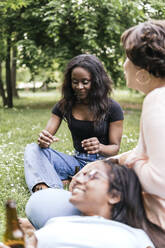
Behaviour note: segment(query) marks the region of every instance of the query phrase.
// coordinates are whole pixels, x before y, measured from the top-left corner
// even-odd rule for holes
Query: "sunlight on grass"
[[[137,92],[129,89],[122,90],[118,89],[114,90],[113,91],[113,95],[117,101],[121,102],[132,103],[136,105],[137,103],[142,104],[143,98],[144,98],[144,94],[142,93]]]
[[[40,132],[45,126],[51,114],[51,110],[56,101],[58,101],[60,94],[58,90],[54,90],[46,92],[38,92],[34,93],[30,92],[19,92],[20,98],[14,100],[14,109],[6,109],[0,108],[0,183],[1,187],[0,194],[0,238],[4,230],[4,204],[8,198],[16,199],[18,212],[19,216],[25,216],[25,205],[30,195],[26,186],[24,178],[23,161],[23,157],[25,146],[29,143],[36,142]],[[124,123],[124,130],[120,152],[123,152],[133,148],[136,144],[138,139],[139,125],[139,121],[143,96],[139,94],[128,91],[122,91],[116,90],[114,93],[114,98],[121,103],[124,109],[125,120]],[[53,144],[52,148],[59,150],[68,154],[73,154],[73,147],[70,133],[66,123],[62,121],[62,124],[56,135],[61,140],[58,142]]]
[[[120,101],[120,103],[125,110],[127,109],[128,110],[137,109],[137,110],[141,109],[143,100],[144,98],[144,94],[131,90],[127,89],[129,90],[115,90],[113,91],[113,95],[112,95],[119,103]]]

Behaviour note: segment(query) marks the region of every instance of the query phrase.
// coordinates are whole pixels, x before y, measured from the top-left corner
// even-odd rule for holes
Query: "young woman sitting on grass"
[[[119,150],[122,135],[123,121],[123,113],[119,104],[110,98],[112,80],[108,76],[101,62],[94,55],[84,54],[75,57],[68,63],[66,70],[62,87],[62,98],[54,107],[52,111],[52,115],[45,129],[40,134],[38,140],[38,144],[33,143],[28,145],[25,150],[24,166],[25,170],[25,178],[30,192],[34,192],[38,190],[50,187],[55,188],[62,188],[63,184],[62,181],[66,180],[75,174],[75,169],[78,165],[81,170],[86,163],[117,154]],[[75,153],[73,156],[65,154],[50,148],[51,143],[59,140],[54,136],[61,125],[62,120],[66,121],[71,132],[72,136]]]
[[[165,234],[162,229],[148,221],[145,214],[141,192],[141,187],[138,179],[133,170],[117,164],[108,159],[102,161],[96,161],[87,166],[74,177],[72,187],[72,193],[61,189],[48,189],[37,192],[31,196],[27,206],[27,213],[30,220],[33,224],[38,223],[42,217],[42,213],[38,207],[43,201],[48,213],[53,206],[47,202],[47,191],[52,192],[52,198],[56,198],[57,206],[63,197],[66,199],[65,208],[61,203],[61,207],[64,211],[68,201],[74,205],[72,208],[76,208],[82,213],[75,216],[59,216],[59,209],[53,208],[56,213],[56,217],[50,219],[45,225],[35,232],[36,239],[33,241],[38,243],[36,248],[60,248],[64,247],[103,248],[121,248],[125,247],[130,248],[146,248],[148,247],[165,248]],[[29,225],[26,221],[22,221],[22,227],[29,230]],[[40,217],[35,215],[37,211],[41,213]],[[61,198],[56,192],[60,192]],[[35,203],[39,199],[38,205]]]

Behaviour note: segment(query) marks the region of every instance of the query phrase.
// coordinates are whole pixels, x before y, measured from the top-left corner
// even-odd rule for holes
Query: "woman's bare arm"
[[[45,148],[49,147],[52,143],[59,140],[59,139],[53,136],[57,131],[61,124],[61,118],[54,114],[53,113],[47,124],[45,129],[41,131],[40,135],[39,133],[38,143],[40,147]]]

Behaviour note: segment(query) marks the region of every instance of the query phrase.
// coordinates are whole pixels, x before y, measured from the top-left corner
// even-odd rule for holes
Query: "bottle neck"
[[[16,210],[16,208],[11,208],[7,207],[6,212],[6,227],[8,231],[13,231],[11,232],[18,230],[16,229],[20,229],[18,222]]]
[[[4,240],[5,242],[9,240],[23,240],[23,233],[19,225],[18,219],[17,217],[16,206],[14,202],[12,201],[8,201],[6,205],[6,230],[4,234]]]

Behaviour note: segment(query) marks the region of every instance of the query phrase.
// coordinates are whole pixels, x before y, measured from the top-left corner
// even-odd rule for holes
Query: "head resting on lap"
[[[120,195],[120,201],[113,206],[111,215],[111,219],[124,223],[136,228],[140,228],[144,230],[149,236],[156,247],[165,247],[165,231],[159,227],[152,223],[147,219],[143,203],[142,193],[142,189],[138,178],[133,169],[128,168],[123,165],[119,165],[110,159],[107,159],[103,162],[109,165],[108,173],[109,177],[109,192],[113,192]]]

